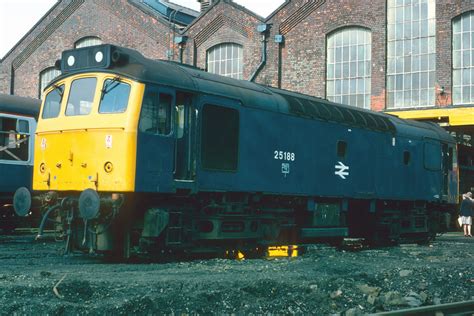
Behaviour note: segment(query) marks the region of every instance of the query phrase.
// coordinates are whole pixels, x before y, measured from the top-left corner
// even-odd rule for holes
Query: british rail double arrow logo
[[[346,179],[346,175],[347,177],[349,174],[348,169],[349,171],[349,166],[344,165],[343,163],[339,161],[335,166],[336,172],[335,170],[335,175],[337,175],[343,179]]]

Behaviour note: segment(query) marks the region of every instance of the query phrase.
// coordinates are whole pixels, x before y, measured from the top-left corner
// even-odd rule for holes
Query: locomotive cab
[[[137,123],[134,119],[138,114],[139,109],[130,105],[136,104],[143,89],[141,85],[127,79],[103,73],[85,73],[71,76],[57,82],[46,91],[39,121],[35,146],[36,156],[34,167],[33,189],[40,191],[56,190],[63,191],[82,191],[88,188],[104,192],[130,192],[134,190],[134,175],[135,155],[128,154],[136,149],[136,129]]]

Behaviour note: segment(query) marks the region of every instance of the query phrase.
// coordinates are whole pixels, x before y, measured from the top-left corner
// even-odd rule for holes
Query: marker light
[[[75,60],[74,56],[70,55],[72,56],[69,56],[67,60],[68,66],[70,66],[70,67],[74,65],[75,61]]]
[[[102,62],[103,58],[104,57],[102,52],[100,51],[98,51],[95,55],[95,61],[98,63]]]
[[[62,54],[60,65],[61,72],[64,74],[71,72],[89,69],[95,69],[99,68],[106,69],[114,66],[116,67],[128,63],[128,55],[123,53],[115,46],[108,44],[101,45],[85,47],[64,51]]]
[[[104,170],[108,173],[112,172],[113,170],[113,164],[110,162],[106,162],[104,165]]]

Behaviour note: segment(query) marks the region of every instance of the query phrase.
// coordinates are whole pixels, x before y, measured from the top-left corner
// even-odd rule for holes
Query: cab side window
[[[63,85],[56,87],[54,90],[50,91],[46,97],[42,113],[42,117],[43,119],[54,118],[58,116],[60,112],[60,110],[62,98],[64,91],[64,85]]]
[[[12,118],[0,117],[0,160],[19,161],[28,161],[29,157],[29,152],[28,148],[30,134],[28,121]]]
[[[337,154],[338,158],[343,159],[347,158],[346,157],[347,151],[347,142],[341,140],[337,142]]]
[[[441,170],[442,160],[442,154],[441,147],[439,143],[431,142],[425,142],[424,145],[424,167],[429,170],[433,171],[437,171]]]
[[[172,103],[173,98],[171,95],[163,93],[159,93],[155,90],[147,90],[143,99],[140,119],[139,128],[140,131],[154,134],[167,135],[171,134],[171,125]]]

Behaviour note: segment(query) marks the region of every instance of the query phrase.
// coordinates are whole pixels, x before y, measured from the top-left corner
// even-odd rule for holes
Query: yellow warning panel
[[[474,125],[474,107],[463,107],[454,107],[415,109],[384,111],[389,114],[390,114],[406,119],[423,120],[427,120],[439,123],[442,126],[457,126]]]

